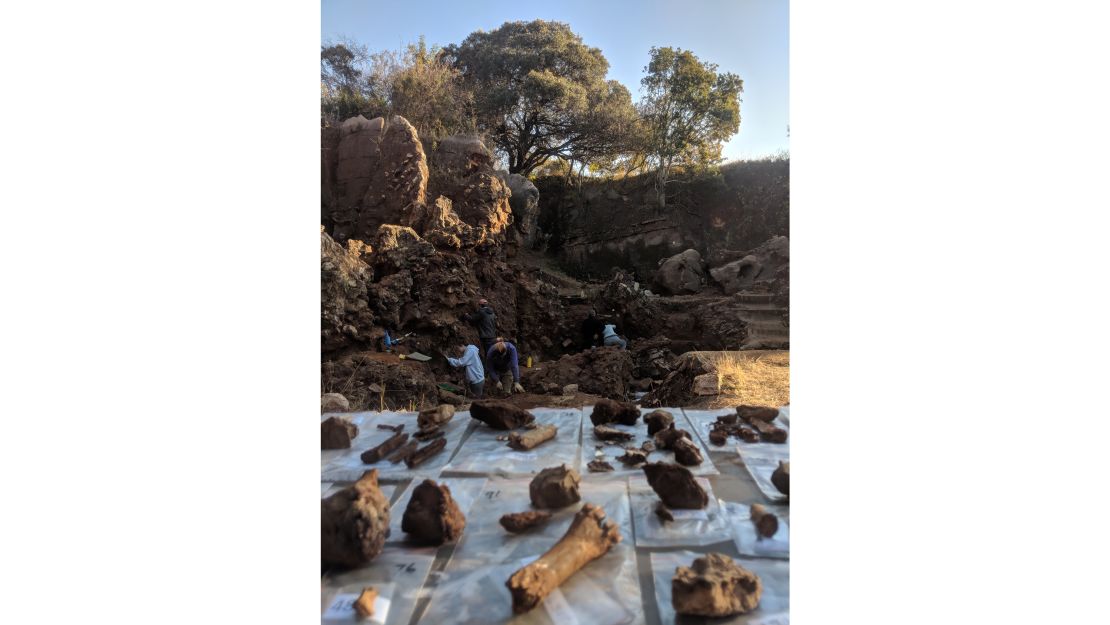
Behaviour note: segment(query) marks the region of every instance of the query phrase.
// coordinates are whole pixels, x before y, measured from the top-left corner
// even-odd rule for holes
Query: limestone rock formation
[[[414,489],[402,519],[402,529],[414,543],[426,545],[440,545],[445,542],[457,540],[461,536],[466,524],[465,516],[451,495],[449,487],[437,484],[430,479],[426,479]]]
[[[472,229],[467,246],[486,247],[498,245],[504,242],[506,231],[513,222],[513,213],[509,202],[511,191],[493,169],[494,160],[492,154],[476,136],[450,136],[441,140],[429,159],[430,172],[429,197],[436,198],[443,197],[450,200],[453,210],[460,220]]]
[[[326,352],[349,346],[369,343],[372,339],[368,332],[375,320],[374,315],[368,304],[368,287],[373,275],[371,269],[360,257],[362,249],[358,244],[345,248],[338,244],[326,233],[321,230],[321,349]]]
[[[755,289],[760,283],[766,290],[774,291],[776,286],[775,282],[783,277],[788,278],[788,274],[779,274],[780,270],[789,266],[789,239],[784,236],[776,236],[755,249],[742,254],[725,252],[717,254],[711,261],[712,268],[708,271],[713,279],[720,284],[726,294],[731,294]],[[739,258],[725,262],[730,256]],[[713,264],[714,260],[722,264]]]
[[[512,193],[509,200],[513,216],[515,228],[519,233],[525,245],[529,247],[533,246],[538,239],[539,189],[527,178],[519,174],[511,174],[499,170],[498,175]]]
[[[561,508],[576,502],[580,500],[579,490],[580,478],[578,472],[564,465],[544,469],[534,477],[529,486],[530,499],[535,508]]]
[[[401,116],[394,116],[387,123],[382,117],[369,120],[359,115],[340,124],[333,157],[329,137],[325,137],[325,153],[323,190],[325,220],[331,222],[336,240],[358,239],[365,240],[382,224],[411,225],[426,201],[428,169],[423,147],[413,126]]]
[[[687,249],[681,253],[662,260],[654,275],[654,287],[662,293],[673,295],[696,293],[701,289],[705,282],[705,272],[703,259],[696,249]]]
[[[390,511],[389,502],[378,486],[378,470],[370,470],[355,483],[322,500],[322,565],[327,566],[355,567],[365,565],[381,552],[385,539],[389,534]]]
[[[677,567],[672,583],[672,604],[677,614],[713,617],[720,617],[751,612],[758,606],[762,591],[762,582],[756,574],[739,566],[729,557],[719,553],[711,553],[705,556],[696,558],[690,567]]]

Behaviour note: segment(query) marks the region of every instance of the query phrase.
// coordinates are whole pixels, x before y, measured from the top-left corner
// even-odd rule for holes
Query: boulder
[[[539,214],[539,190],[528,178],[519,174],[511,174],[499,170],[498,175],[512,193],[509,200],[515,227],[523,239],[526,246],[532,247],[539,238],[538,218]]]
[[[705,269],[701,256],[695,249],[687,249],[681,253],[662,260],[655,273],[654,280],[656,288],[664,294],[678,295],[698,292],[705,283]]]
[[[472,228],[469,244],[478,247],[494,247],[504,242],[506,231],[513,222],[513,214],[510,202],[511,191],[494,170],[494,156],[477,136],[457,135],[443,138],[429,157],[429,196],[437,198],[441,196],[449,200],[455,213],[461,221]]]
[[[334,157],[329,150],[324,156],[324,211],[326,220],[332,224],[332,233],[338,241],[352,238],[366,240],[382,223],[411,225],[425,203],[429,173],[425,154],[415,129],[404,117],[394,116],[387,122],[381,117],[370,120],[358,115],[339,124],[338,142],[334,149]],[[325,142],[325,149],[332,147]]]
[[[716,253],[711,259],[710,275],[728,295],[760,288],[774,292],[782,288],[788,288],[789,240],[784,236],[776,236],[753,250],[743,253],[723,251]]]
[[[349,412],[350,408],[349,401],[342,394],[336,393],[324,393],[321,398],[321,413],[332,412]]]

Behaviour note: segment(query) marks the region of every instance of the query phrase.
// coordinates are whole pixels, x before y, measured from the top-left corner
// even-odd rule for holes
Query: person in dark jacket
[[[464,321],[476,327],[478,331],[480,352],[486,374],[490,375],[490,369],[487,358],[487,354],[497,340],[496,323],[496,314],[489,305],[487,300],[483,298],[478,301],[478,308],[474,313],[461,315]]]
[[[603,322],[597,317],[595,309],[590,309],[588,316],[582,323],[581,328],[583,349],[601,345],[604,326]]]
[[[510,379],[512,383],[508,395],[513,392],[524,393],[525,391],[520,382],[519,361],[517,347],[511,342],[501,339],[492,346],[487,354],[487,361],[489,365],[488,373],[492,374],[492,378],[496,383],[496,388],[500,391],[504,390]]]

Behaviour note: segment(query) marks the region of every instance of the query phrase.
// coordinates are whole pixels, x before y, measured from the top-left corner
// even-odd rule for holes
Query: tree
[[[473,108],[473,97],[463,84],[458,71],[445,61],[439,48],[427,46],[422,36],[418,43],[409,45],[400,67],[390,78],[390,113],[404,116],[417,130],[422,140],[426,142],[436,142],[446,136],[475,130],[472,112]]]
[[[640,106],[648,131],[648,155],[656,170],[656,183],[660,207],[666,207],[666,188],[675,167],[698,168],[719,162],[723,143],[739,131],[740,117],[739,107],[743,81],[733,73],[717,73],[717,65],[700,61],[692,52],[666,47],[650,49],[650,63],[645,68],[646,75],[641,81],[644,97]]]
[[[586,154],[610,151],[620,142],[621,125],[636,117],[628,90],[614,81],[605,81],[609,64],[599,49],[589,47],[564,23],[536,20],[529,22],[509,22],[489,33],[479,31],[471,34],[460,44],[445,47],[444,56],[459,70],[464,81],[475,96],[476,122],[491,136],[496,147],[506,158],[510,172],[526,175],[552,158],[581,158]]]
[[[351,42],[322,45],[321,52],[321,115],[323,124],[333,124],[360,114],[370,118],[385,113],[389,97],[383,88],[382,77],[386,71],[382,66],[383,56],[369,54],[365,47]]]

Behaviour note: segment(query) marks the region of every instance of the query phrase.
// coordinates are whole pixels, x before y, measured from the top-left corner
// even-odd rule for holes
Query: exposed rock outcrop
[[[654,285],[660,293],[675,295],[698,292],[705,284],[705,273],[704,262],[696,249],[687,249],[681,253],[665,259],[660,264],[654,275]]]
[[[788,271],[789,255],[789,239],[784,236],[776,236],[749,252],[738,252],[722,251],[714,254],[710,261],[712,267],[709,272],[713,279],[720,284],[726,294],[755,290],[766,291],[774,291],[778,281],[784,276],[779,275],[780,270]]]

